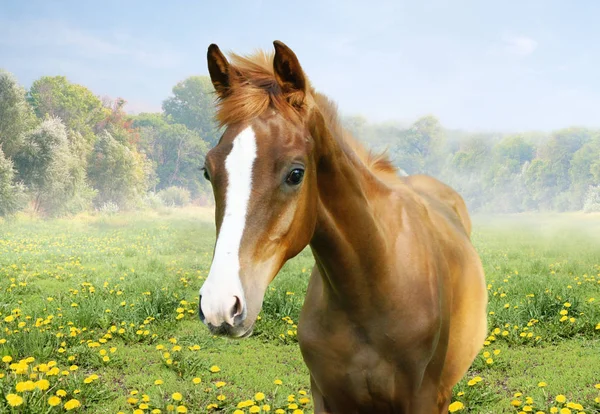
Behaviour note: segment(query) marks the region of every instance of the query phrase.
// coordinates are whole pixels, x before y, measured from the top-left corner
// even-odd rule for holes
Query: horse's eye
[[[210,181],[210,177],[208,173],[208,170],[204,167],[202,168],[204,177],[206,180]]]
[[[299,168],[296,168],[289,173],[286,179],[286,184],[294,186],[299,185],[302,181],[304,174],[304,170]]]

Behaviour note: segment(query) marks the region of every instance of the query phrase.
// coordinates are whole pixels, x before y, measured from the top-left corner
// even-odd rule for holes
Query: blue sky
[[[195,1],[28,1],[6,0],[0,6],[0,67],[14,73],[25,87],[42,75],[65,75],[72,81],[85,85],[98,95],[125,98],[131,111],[156,111],[176,83],[191,75],[206,74],[206,47],[215,42],[225,51],[248,53],[257,48],[271,49],[274,39],[282,40],[295,51],[314,86],[334,99],[344,114],[361,114],[374,121],[396,120],[407,122],[429,113],[437,115],[445,126],[470,130],[548,130],[575,125],[600,127],[600,1],[511,0],[495,1],[304,1],[300,2],[250,1],[205,2]]]

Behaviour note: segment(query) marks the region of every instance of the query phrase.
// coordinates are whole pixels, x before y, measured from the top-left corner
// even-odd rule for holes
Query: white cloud
[[[515,55],[522,56],[526,56],[531,55],[535,51],[538,46],[538,42],[534,39],[526,36],[521,36],[507,35],[503,37],[503,44],[505,52]]]

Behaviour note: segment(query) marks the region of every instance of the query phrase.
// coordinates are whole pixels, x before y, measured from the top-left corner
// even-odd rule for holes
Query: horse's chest
[[[397,393],[402,391],[397,388],[398,360],[389,356],[390,354],[376,345],[368,342],[362,333],[346,326],[330,327],[320,327],[313,324],[309,327],[299,326],[299,334],[300,346],[306,363],[316,384],[324,396],[326,400],[333,402],[336,407],[336,412],[347,412],[344,407],[369,407],[370,412],[388,412],[396,400],[403,398]]]

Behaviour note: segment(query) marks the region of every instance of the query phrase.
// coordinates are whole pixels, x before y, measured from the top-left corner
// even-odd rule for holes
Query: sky
[[[0,67],[13,73],[25,88],[42,75],[62,75],[91,89],[96,95],[126,98],[130,112],[158,111],[174,85],[191,75],[207,75],[206,52],[209,43],[217,43],[222,50],[245,54],[259,48],[272,50],[272,40],[281,40],[294,50],[314,87],[337,102],[344,115],[361,115],[374,122],[398,121],[406,123],[432,113],[448,128],[481,131],[551,130],[571,126],[600,127],[600,2],[594,0],[564,1],[553,0],[353,1],[300,1],[232,0],[220,2],[180,1],[85,1],[5,0],[0,3]]]

